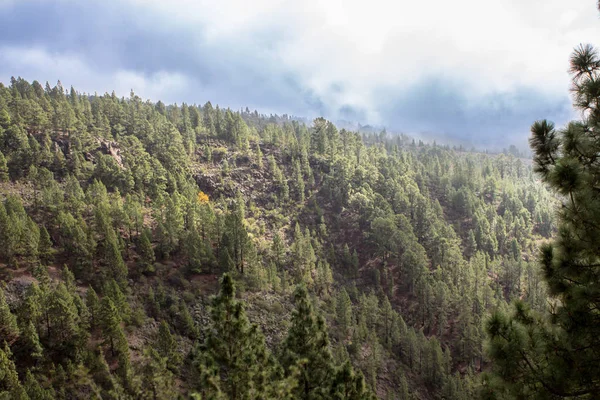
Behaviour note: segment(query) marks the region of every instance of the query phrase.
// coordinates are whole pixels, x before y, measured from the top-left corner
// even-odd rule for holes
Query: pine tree
[[[410,394],[408,389],[408,385],[404,373],[400,372],[399,383],[399,390],[398,394],[399,396],[399,400],[409,400],[411,399]]]
[[[278,269],[282,269],[284,265],[285,259],[285,246],[281,237],[278,231],[276,231],[273,236],[272,246],[271,249],[273,257],[274,262]]]
[[[179,364],[182,362],[181,357],[177,350],[177,343],[170,331],[169,325],[164,321],[162,321],[159,327],[158,338],[157,337],[156,350],[160,356],[166,358],[168,369],[173,372],[177,372]]]
[[[428,341],[428,348],[424,349],[426,354],[426,361],[425,374],[426,382],[433,387],[442,387],[444,381],[443,366],[443,355],[439,341],[434,337]]]
[[[44,389],[37,380],[39,379],[35,377],[30,370],[27,370],[25,379],[24,384],[24,388],[29,400],[51,400],[55,399],[54,393],[50,390]]]
[[[297,399],[323,399],[328,398],[335,372],[326,325],[324,320],[321,316],[317,316],[309,299],[306,287],[301,285],[297,287],[294,293],[295,309],[292,314],[291,325],[282,345],[281,363],[288,372],[293,367],[300,369],[299,384],[294,393]]]
[[[18,226],[15,224],[7,211],[5,204],[0,201],[0,255],[6,260],[9,265],[13,265],[16,263],[15,256],[17,249],[17,242],[19,235],[17,230]]]
[[[8,169],[6,159],[3,153],[1,151],[0,153],[0,182],[7,182],[9,179]]]
[[[205,341],[200,350],[199,368],[203,377],[204,389],[209,398],[221,398],[219,394],[221,390],[229,399],[288,398],[289,394],[286,388],[293,388],[294,381],[282,379],[272,357],[266,348],[263,336],[256,325],[250,324],[245,313],[244,305],[235,299],[235,287],[230,274],[224,274],[221,280],[219,295],[212,300],[211,315],[212,327],[207,331]]]
[[[117,237],[113,229],[109,227],[104,243],[104,250],[103,259],[107,267],[109,272],[108,276],[118,282],[121,287],[126,287],[127,283],[128,270],[126,265],[123,260],[119,246]]]
[[[30,357],[35,360],[41,359],[43,355],[43,347],[41,343],[35,326],[31,320],[23,326],[19,340],[22,344],[21,348],[26,352],[28,357]]]
[[[361,372],[354,372],[350,362],[346,361],[341,367],[336,370],[328,398],[343,400],[374,400],[376,397],[370,392],[365,383],[364,378]]]
[[[18,328],[16,316],[12,314],[6,300],[6,297],[3,289],[0,287],[0,339],[4,344],[4,342],[11,343],[19,336],[19,328]]]
[[[104,285],[103,290],[105,297],[109,297],[111,299],[118,311],[120,319],[125,322],[129,322],[131,315],[131,308],[128,301],[126,296],[123,292],[120,287],[114,279],[111,279]]]
[[[374,330],[370,330],[366,339],[366,345],[365,349],[367,352],[365,355],[364,363],[366,367],[365,373],[371,387],[376,391],[377,385],[377,379],[383,358],[383,349]]]
[[[142,390],[141,394],[142,398],[152,399],[157,400],[172,397],[175,383],[173,374],[167,367],[167,358],[162,356],[154,349],[147,349],[144,353],[144,358],[141,369],[141,376],[143,380]]]
[[[86,293],[86,304],[89,311],[90,319],[89,323],[91,328],[94,329],[99,325],[101,316],[101,306],[100,301],[93,287],[89,287]]]
[[[47,313],[46,321],[48,337],[51,341],[51,347],[56,350],[61,351],[63,356],[74,355],[80,350],[77,345],[80,333],[79,316],[73,297],[73,296],[62,281],[49,294],[46,298],[45,308]]]
[[[37,261],[38,257],[38,248],[40,237],[40,233],[39,229],[37,225],[30,217],[26,217],[21,232],[21,239],[20,248],[22,249],[22,253],[31,261]]]
[[[475,234],[471,228],[468,232],[465,251],[468,256],[471,257],[474,255],[477,250],[477,243],[475,238]]]
[[[392,337],[393,315],[393,310],[390,302],[387,296],[383,295],[383,303],[381,309],[382,313],[381,317],[383,325],[384,336],[383,340],[385,345],[390,349],[393,344]]]
[[[249,247],[251,244],[248,234],[244,225],[242,216],[243,214],[243,207],[238,206],[235,211],[231,212],[225,217],[224,236],[226,235],[228,240],[226,242],[230,256],[236,267],[243,275],[244,272],[244,265],[247,258]]]
[[[345,288],[342,288],[339,292],[337,297],[336,308],[337,321],[340,326],[341,334],[341,338],[344,339],[348,336],[349,331],[352,326],[352,304],[349,296]]]
[[[179,314],[177,320],[177,325],[178,331],[189,338],[193,340],[197,338],[199,334],[198,328],[193,318],[185,301],[181,300],[179,303]]]
[[[107,296],[102,299],[100,313],[100,324],[105,342],[106,343],[110,344],[111,353],[115,356],[116,350],[116,344],[123,334],[121,326],[121,319],[120,314],[110,297]]]
[[[12,353],[5,341],[4,343],[4,348],[0,350],[0,398],[19,400],[27,400],[28,396],[19,381],[19,378],[14,363],[11,359],[12,357]]]
[[[25,298],[18,310],[18,315],[21,325],[32,321],[37,330],[41,328],[40,324],[42,317],[42,303],[44,292],[40,288],[37,283],[33,282],[27,289],[25,294]],[[38,280],[43,281],[42,277],[36,277]]]
[[[76,291],[75,278],[73,274],[65,264],[61,273],[61,277],[64,284],[67,290],[70,294],[75,295]]]
[[[40,232],[38,246],[38,254],[40,259],[42,263],[47,264],[51,263],[53,254],[52,243],[50,236],[45,226],[40,227]]]
[[[192,273],[199,273],[202,271],[204,244],[201,239],[200,234],[193,228],[184,234],[183,242],[183,246],[184,253],[188,260],[188,270]]]
[[[508,398],[594,398],[600,390],[600,366],[597,355],[600,350],[600,325],[598,321],[600,282],[600,252],[597,245],[600,234],[600,204],[597,184],[600,174],[596,161],[600,148],[598,136],[600,120],[600,95],[597,89],[600,81],[600,57],[591,45],[580,45],[571,56],[571,72],[573,76],[574,105],[581,113],[582,120],[570,122],[564,129],[557,131],[552,123],[545,120],[532,124],[530,143],[534,153],[534,169],[541,177],[563,200],[559,218],[559,231],[554,241],[541,247],[540,262],[555,305],[551,315],[538,315],[521,301],[517,301],[510,316],[496,312],[487,323],[487,331],[490,338],[489,354],[493,362],[495,378],[488,380],[484,392],[486,396],[507,392]]]
[[[351,260],[351,270],[354,276],[356,277],[358,273],[359,265],[359,261],[356,249],[354,249],[353,252]]]
[[[118,338],[116,342],[117,356],[118,366],[116,371],[122,382],[124,387],[130,392],[136,392],[133,381],[133,372],[131,364],[129,349],[127,340],[124,333],[122,327],[118,332]]]
[[[222,271],[227,272],[231,272],[235,271],[235,262],[234,262],[229,249],[226,244],[229,243],[228,236],[224,235],[222,242],[223,247],[220,251],[219,260],[219,266]]]
[[[264,168],[263,167],[263,154],[259,143],[257,143],[256,146],[256,161],[259,168],[260,169]]]
[[[112,398],[118,398],[122,391],[122,389],[110,371],[110,369],[104,357],[103,353],[100,349],[96,349],[87,353],[85,364],[90,370],[90,373],[94,380],[94,381],[101,389],[103,397]]]
[[[138,240],[138,245],[137,250],[140,257],[140,268],[142,273],[150,273],[154,272],[154,267],[155,257],[154,250],[151,243],[151,234],[148,229],[144,229],[141,234]]]

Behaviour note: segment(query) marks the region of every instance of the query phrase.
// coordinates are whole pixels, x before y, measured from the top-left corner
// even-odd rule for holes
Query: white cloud
[[[126,97],[132,87],[141,97],[168,102],[203,102],[207,100],[234,107],[249,105],[263,111],[311,116],[320,112],[333,119],[348,109],[349,119],[355,109],[362,123],[396,123],[397,128],[432,130],[459,136],[489,114],[499,122],[515,118],[501,128],[515,135],[527,135],[530,120],[554,113],[564,119],[569,84],[568,59],[574,46],[600,38],[600,24],[593,0],[370,0],[303,0],[257,0],[250,2],[239,0],[130,0],[81,3],[75,0],[0,0],[0,15],[9,26],[13,9],[19,26],[27,24],[31,14],[38,17],[29,30],[11,30],[0,36],[0,75],[20,75],[27,79],[63,79],[63,83],[87,92],[113,90]],[[46,26],[44,11],[53,15]],[[90,9],[101,16],[88,18]],[[469,130],[478,134],[480,126]]]
[[[368,110],[370,117],[377,119],[377,94],[382,88],[402,90],[420,80],[433,75],[462,85],[472,101],[476,102],[482,96],[496,92],[509,92],[523,86],[532,87],[550,96],[566,96],[569,84],[567,71],[569,54],[574,46],[600,37],[600,26],[593,2],[589,0],[457,0],[453,1],[375,0],[331,0],[325,1],[259,0],[248,3],[244,0],[201,1],[183,0],[129,0],[137,6],[152,7],[163,19],[163,27],[170,23],[202,26],[201,39],[227,46],[233,44],[261,50],[260,56],[293,73],[331,108],[335,109],[345,104]],[[260,33],[271,30],[282,36],[271,38],[275,44],[270,50],[265,50]],[[342,87],[341,92],[331,91],[332,84]]]
[[[74,86],[78,91],[90,93],[98,92],[100,94],[113,90],[120,96],[128,97],[131,90],[144,99],[161,100],[169,102],[182,102],[176,95],[183,92],[189,83],[189,79],[182,74],[164,71],[160,71],[150,74],[143,74],[136,71],[121,69],[110,71],[103,71],[95,68],[82,60],[76,54],[52,53],[42,48],[27,48],[3,46],[0,49],[0,75],[5,77],[10,76],[20,76],[30,81],[45,79],[53,85],[60,79],[65,87]],[[42,72],[43,76],[38,75]]]

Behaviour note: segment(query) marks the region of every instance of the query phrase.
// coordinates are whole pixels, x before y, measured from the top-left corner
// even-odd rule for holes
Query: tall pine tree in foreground
[[[348,362],[336,369],[330,349],[330,344],[324,319],[315,312],[311,303],[305,285],[300,285],[294,293],[295,309],[292,314],[291,323],[287,336],[283,343],[281,361],[286,371],[299,371],[298,385],[294,392],[294,398],[307,400],[322,399],[339,399],[349,400],[368,399],[372,396],[365,384],[362,373],[355,373]]]
[[[559,215],[560,227],[554,241],[541,247],[540,263],[553,300],[548,315],[540,315],[531,310],[522,302],[517,302],[510,316],[496,312],[487,323],[487,332],[490,338],[488,351],[493,363],[493,373],[484,378],[483,398],[553,399],[564,398],[597,398],[600,391],[600,246],[600,97],[600,59],[596,50],[591,45],[581,45],[572,53],[570,71],[573,77],[574,106],[581,114],[581,120],[570,122],[564,129],[556,130],[553,123],[544,120],[533,123],[530,143],[534,152],[535,171],[562,199]]]
[[[221,399],[242,400],[274,398],[283,399],[291,399],[290,394],[296,383],[294,374],[287,379],[283,379],[283,373],[266,347],[264,337],[257,325],[249,323],[243,303],[236,300],[233,280],[229,274],[224,274],[220,283],[220,293],[212,300],[211,315],[211,325],[206,334],[205,342],[200,348],[196,361],[201,377],[200,388],[204,399]]]
[[[287,336],[283,344],[282,361],[284,368],[300,367],[299,385],[295,392],[296,399],[319,399],[326,398],[334,375],[334,369],[333,360],[329,346],[329,340],[324,319],[315,314],[305,286],[299,286],[294,293],[295,309],[292,314],[291,323]]]

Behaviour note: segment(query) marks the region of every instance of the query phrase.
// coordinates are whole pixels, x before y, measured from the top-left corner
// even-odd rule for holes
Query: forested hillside
[[[308,125],[289,118],[201,105],[152,103],[137,96],[91,95],[14,78],[0,90],[0,399],[122,399],[126,398],[279,399],[473,399],[480,391],[479,373],[489,367],[484,350],[486,320],[492,311],[506,311],[513,298],[541,313],[548,306],[546,288],[535,259],[537,248],[556,232],[554,212],[557,200],[534,175],[531,160],[472,152],[416,142],[405,136],[349,132],[320,117]]]

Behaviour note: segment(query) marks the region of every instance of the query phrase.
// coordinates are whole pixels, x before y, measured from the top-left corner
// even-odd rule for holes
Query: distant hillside
[[[547,308],[546,290],[532,255],[554,231],[554,199],[538,181],[529,163],[510,154],[490,155],[415,141],[408,136],[386,134],[370,126],[335,125],[321,117],[307,123],[297,118],[226,109],[208,104],[197,106],[145,102],[133,93],[129,98],[80,94],[76,90],[13,79],[8,86],[0,85],[0,344],[0,398],[190,398],[193,394],[204,399],[313,398],[366,399],[472,399],[480,384],[478,374],[486,368],[483,324],[490,310],[506,308],[511,299],[519,298],[533,309]]]

